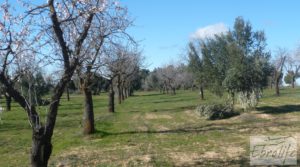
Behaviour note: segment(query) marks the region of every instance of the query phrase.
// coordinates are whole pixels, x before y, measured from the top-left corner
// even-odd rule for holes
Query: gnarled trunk
[[[47,167],[48,161],[52,152],[51,136],[47,136],[42,132],[44,132],[44,128],[41,127],[41,128],[33,130],[32,139],[31,159],[31,166],[34,167]]]
[[[80,79],[81,88],[84,95],[84,101],[83,118],[82,122],[83,128],[83,134],[86,135],[94,133],[95,129],[94,124],[94,118],[93,103],[92,92],[90,88],[91,82],[92,73],[89,72],[89,69],[87,73],[86,71],[85,77],[81,78]]]
[[[83,133],[86,134],[90,134],[94,133],[95,129],[94,124],[94,117],[93,104],[92,93],[90,89],[89,88],[85,88],[83,89],[84,95],[84,105],[83,122]]]

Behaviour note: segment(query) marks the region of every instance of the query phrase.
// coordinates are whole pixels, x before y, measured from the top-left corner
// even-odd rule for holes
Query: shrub
[[[203,104],[205,105],[200,105],[196,108],[196,112],[202,117],[204,117],[208,120],[214,120],[230,118],[231,117],[239,114],[239,113],[234,111],[233,108],[234,107],[230,104]]]

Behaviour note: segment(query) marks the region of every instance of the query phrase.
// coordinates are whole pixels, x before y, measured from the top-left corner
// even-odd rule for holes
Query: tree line
[[[127,31],[132,24],[127,8],[112,0],[49,0],[43,4],[35,4],[29,1],[19,1],[21,10],[15,10],[11,3],[7,0],[0,6],[0,89],[6,100],[7,111],[11,109],[10,105],[13,100],[23,108],[28,118],[32,131],[31,166],[38,167],[47,166],[53,149],[52,138],[62,96],[66,92],[68,100],[70,91],[82,93],[84,97],[83,118],[82,122],[83,128],[83,133],[87,135],[95,133],[93,95],[100,94],[102,89],[108,92],[108,112],[115,112],[115,90],[117,94],[119,105],[136,90],[142,89],[147,90],[158,90],[162,93],[176,94],[176,89],[190,89],[199,88],[202,100],[204,97],[204,88],[216,94],[222,96],[227,91],[233,100],[236,95],[247,101],[253,97],[257,98],[262,90],[269,85],[276,87],[276,92],[279,96],[279,89],[283,76],[284,68],[288,69],[285,79],[293,85],[299,74],[299,64],[292,60],[286,51],[281,49],[277,53],[277,58],[274,64],[270,62],[271,53],[266,49],[266,38],[263,31],[253,31],[250,23],[245,21],[240,16],[236,19],[233,30],[210,39],[191,41],[188,45],[188,64],[168,65],[150,71],[143,69],[143,57],[137,43]],[[40,109],[41,104],[47,108],[46,119],[41,118]],[[43,99],[44,95],[50,95],[49,99]],[[290,62],[288,67],[286,62]]]
[[[93,93],[100,93],[101,88],[110,89],[109,111],[114,112],[114,90],[117,89],[120,103],[133,93],[137,74],[141,72],[141,67],[143,59],[137,43],[126,30],[133,24],[128,14],[128,10],[117,1],[89,0],[80,1],[66,0],[49,0],[43,4],[37,4],[30,1],[18,1],[20,10],[15,10],[11,3],[6,0],[0,5],[0,75],[1,91],[7,100],[7,109],[10,110],[10,104],[12,99],[23,108],[28,118],[32,131],[31,166],[40,167],[47,166],[53,147],[51,141],[62,96],[64,92],[70,93],[70,89],[77,89],[84,94],[83,122],[83,134],[90,134],[95,132],[94,124]],[[40,110],[46,108],[47,113],[45,119],[41,118]],[[49,99],[42,99],[45,94],[51,95]],[[36,107],[45,104],[44,108]],[[47,76],[42,73],[46,71]]]
[[[299,71],[300,69],[300,50],[298,49],[292,52],[284,48],[277,48],[273,57],[267,47],[267,40],[264,31],[255,31],[249,21],[245,21],[242,17],[237,17],[234,22],[233,29],[224,33],[216,35],[212,38],[200,39],[192,39],[188,44],[187,49],[187,63],[178,65],[170,64],[163,67],[157,68],[150,72],[144,83],[144,90],[159,90],[163,93],[167,93],[176,94],[176,89],[198,88],[201,99],[205,99],[204,88],[216,95],[221,96],[225,94],[229,95],[233,104],[236,98],[246,108],[250,108],[255,107],[262,94],[263,89],[268,87],[275,88],[275,95],[280,96],[280,88],[283,84],[283,80],[293,88],[295,87],[296,79],[300,77]]]

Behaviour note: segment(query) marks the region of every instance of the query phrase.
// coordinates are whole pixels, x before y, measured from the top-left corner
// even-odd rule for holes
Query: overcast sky
[[[183,53],[187,43],[191,38],[200,37],[209,37],[216,33],[220,33],[231,29],[236,17],[241,16],[252,23],[254,30],[264,30],[267,36],[268,48],[272,51],[279,46],[292,50],[298,45],[300,45],[300,0],[247,0],[185,0],[121,0],[122,4],[127,6],[130,12],[131,17],[135,19],[135,27],[130,29],[130,33],[138,40],[140,40],[147,61],[146,63],[150,69],[172,62],[177,62]]]

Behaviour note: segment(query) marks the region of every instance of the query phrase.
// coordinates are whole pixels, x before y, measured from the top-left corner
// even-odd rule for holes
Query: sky
[[[134,27],[131,27],[128,32],[139,41],[145,57],[146,58],[145,67],[151,69],[171,63],[176,63],[184,61],[183,56],[185,53],[185,49],[190,39],[197,37],[208,37],[213,34],[222,32],[232,28],[236,17],[241,16],[246,20],[250,21],[254,30],[264,30],[266,35],[268,45],[267,47],[273,54],[277,47],[283,47],[289,50],[293,50],[300,45],[300,0],[120,0],[122,5],[127,6],[131,17],[134,21]]]

